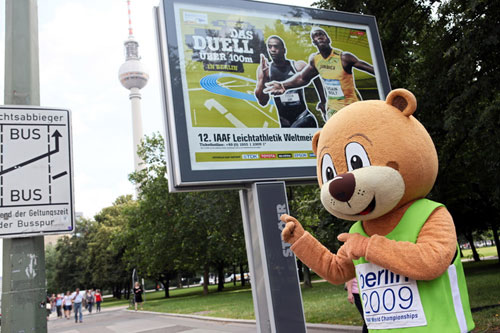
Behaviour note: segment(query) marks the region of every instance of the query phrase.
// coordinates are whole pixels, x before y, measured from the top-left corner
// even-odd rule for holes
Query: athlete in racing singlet
[[[301,60],[297,61],[286,59],[286,48],[283,40],[279,37],[273,35],[268,38],[267,43],[267,49],[272,62],[268,62],[267,58],[262,54],[260,64],[257,69],[257,83],[255,91],[255,96],[259,104],[263,106],[267,105],[270,99],[270,95],[264,92],[265,84],[271,81],[286,80],[293,76],[307,65]],[[273,96],[274,103],[278,112],[280,127],[303,127],[316,128],[318,125],[316,118],[309,110],[305,99],[303,86],[299,88],[292,89],[278,96]],[[318,97],[319,102],[317,107],[324,117],[325,111],[326,99],[321,80],[318,78],[313,81]]]
[[[318,127],[317,121],[313,114],[308,110],[305,101],[303,88],[290,90],[279,96],[274,97],[275,104],[277,108],[280,119],[281,127]],[[295,61],[286,60],[287,65],[283,67],[277,66],[274,62],[270,64],[269,73],[270,80],[282,81],[287,79],[294,75],[297,71],[294,65]]]
[[[350,104],[359,100],[357,96],[352,73],[347,73],[342,66],[341,57],[342,51],[333,48],[330,54],[326,59],[319,52],[313,56],[313,63],[320,76],[323,80],[323,84],[327,95],[327,106],[328,110],[338,110]]]

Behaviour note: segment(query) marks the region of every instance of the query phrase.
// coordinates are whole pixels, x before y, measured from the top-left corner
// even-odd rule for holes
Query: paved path
[[[222,333],[226,332],[245,333],[253,333],[257,331],[255,321],[245,320],[237,320],[197,316],[165,314],[152,312],[142,311],[137,312],[128,310],[124,307],[117,308],[103,308],[102,313],[94,313],[90,315],[84,310],[83,323],[74,323],[74,317],[68,320],[63,318],[59,319],[52,314],[48,322],[48,333],[55,333],[134,333],[174,333],[178,332],[191,333]],[[322,333],[361,332],[361,327],[334,325],[308,324],[308,333]]]

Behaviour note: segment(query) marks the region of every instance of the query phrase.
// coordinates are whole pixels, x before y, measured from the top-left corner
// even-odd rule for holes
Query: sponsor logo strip
[[[195,154],[197,162],[219,162],[252,160],[257,161],[261,161],[265,160],[267,161],[275,159],[315,159],[314,154],[306,151],[302,152],[298,152],[294,153],[286,152],[198,152]]]

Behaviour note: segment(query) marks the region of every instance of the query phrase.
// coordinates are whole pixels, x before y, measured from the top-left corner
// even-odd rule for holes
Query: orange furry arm
[[[332,253],[310,234],[306,231],[292,246],[291,249],[301,261],[319,275],[331,283],[336,284],[341,284],[355,277],[355,270],[352,261],[348,258],[343,249],[343,247],[341,247],[336,255]]]
[[[395,273],[403,275],[416,280],[430,280],[439,276],[448,268],[455,254],[457,241],[455,227],[451,216],[445,207],[438,207],[430,216],[423,226],[418,236],[416,243],[390,240],[383,236],[375,235],[371,236],[367,245],[365,258],[369,261],[380,266],[388,269]]]

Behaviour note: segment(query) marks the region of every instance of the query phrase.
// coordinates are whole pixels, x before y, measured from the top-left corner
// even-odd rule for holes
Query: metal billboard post
[[[285,224],[279,220],[280,215],[289,212],[284,181],[275,182],[262,182],[254,183],[246,189],[240,191],[240,197],[247,254],[249,264],[252,287],[252,293],[258,332],[306,332],[305,318],[302,303],[302,299],[295,257],[288,244],[281,240],[281,231]]]
[[[265,101],[258,96],[259,76],[256,72],[260,67],[269,54],[266,39],[273,36],[293,46],[296,59],[308,59],[317,47],[310,39],[310,33],[319,26],[330,37],[332,43],[342,45],[343,50],[356,53],[360,59],[370,59],[375,74],[365,73],[369,82],[361,94],[364,99],[384,99],[391,89],[375,17],[357,14],[243,0],[164,0],[160,0],[160,6],[154,9],[165,122],[167,171],[169,192],[196,191],[224,189],[239,189],[255,312],[259,332],[305,332],[305,323],[295,258],[289,244],[281,241],[281,229],[285,226],[278,216],[288,212],[284,182],[299,184],[316,183],[316,156],[310,147],[314,133],[323,125],[296,127],[281,121],[280,110],[287,112],[295,108],[275,104],[281,97],[271,96]],[[293,91],[299,101],[299,93],[296,86]],[[321,115],[312,116],[320,120]]]
[[[44,237],[39,236],[20,238],[3,239],[2,323],[2,330],[8,332],[47,332],[46,307]],[[38,32],[37,0],[6,0],[5,57],[5,81],[4,96],[5,104],[22,105],[40,105]],[[16,222],[23,213],[13,211],[2,215],[3,222],[2,227],[9,226]],[[26,189],[22,188],[24,184],[19,184],[18,194],[25,191],[31,196],[36,193],[37,199],[41,190],[32,188]],[[16,169],[42,158],[43,154],[36,158],[14,165]],[[14,170],[6,169],[2,166],[1,184],[3,189],[4,174]],[[2,139],[4,130],[8,126],[1,124]],[[1,204],[4,205],[4,194],[2,190]],[[14,198],[27,198],[27,196],[15,196]],[[46,156],[51,155],[50,151]]]

